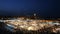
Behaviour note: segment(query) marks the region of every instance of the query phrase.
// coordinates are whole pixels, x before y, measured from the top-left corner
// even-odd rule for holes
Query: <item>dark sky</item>
[[[0,16],[11,16],[24,15],[33,15],[31,14],[36,13],[38,15],[46,17],[46,16],[59,17],[60,17],[60,2],[57,0],[0,0]]]

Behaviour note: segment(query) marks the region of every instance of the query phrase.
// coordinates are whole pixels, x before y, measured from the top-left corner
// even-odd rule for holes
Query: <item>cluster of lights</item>
[[[18,19],[10,20],[5,20],[5,22],[6,24],[10,24],[14,26],[16,26],[12,28],[18,29],[22,29],[29,30],[34,30],[32,31],[37,30],[44,28],[44,27],[47,28],[55,25],[52,23],[52,20],[50,24],[50,21],[49,24],[47,20],[45,24],[45,21],[43,24],[42,20],[38,20],[26,19],[25,20],[22,18],[16,18]],[[55,30],[57,29],[54,30],[53,28],[53,32],[57,32]],[[8,25],[8,26],[9,26],[10,25]]]

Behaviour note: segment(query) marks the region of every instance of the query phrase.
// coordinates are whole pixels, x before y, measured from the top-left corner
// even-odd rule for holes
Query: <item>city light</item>
[[[60,23],[52,21],[46,20],[40,20],[30,19],[26,18],[28,19],[20,18],[16,18],[18,19],[6,20],[0,20],[0,22],[3,22],[8,26],[14,29],[18,30],[18,29],[23,30],[23,29],[26,30],[31,31],[29,30],[34,31],[35,31],[46,28],[52,27],[56,25],[60,25]],[[55,27],[50,30],[55,33],[58,31],[60,31],[60,28],[57,28]],[[54,29],[55,28],[57,29]],[[16,30],[14,30],[14,31],[15,31]]]

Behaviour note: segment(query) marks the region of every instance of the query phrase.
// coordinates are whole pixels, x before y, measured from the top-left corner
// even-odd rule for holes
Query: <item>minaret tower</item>
[[[36,20],[36,13],[34,13],[34,17]]]

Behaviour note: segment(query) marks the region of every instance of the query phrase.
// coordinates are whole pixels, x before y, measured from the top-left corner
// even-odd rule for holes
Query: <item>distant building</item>
[[[37,17],[35,12],[34,15],[35,20]]]

